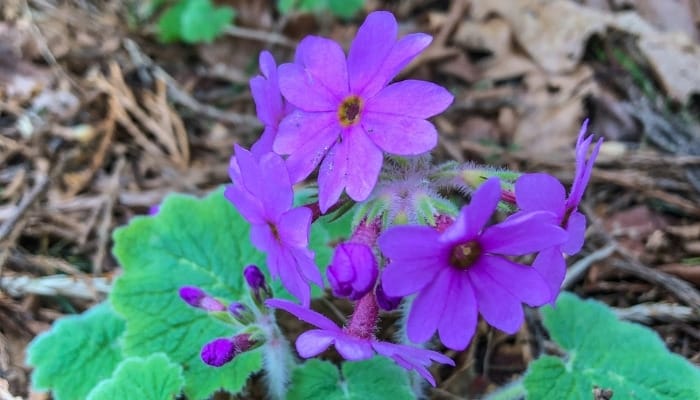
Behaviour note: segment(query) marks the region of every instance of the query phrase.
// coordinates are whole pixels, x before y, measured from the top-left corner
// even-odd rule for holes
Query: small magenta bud
[[[220,367],[233,360],[237,353],[234,342],[228,338],[218,338],[204,345],[200,355],[203,362],[211,366]]]
[[[233,338],[233,342],[235,346],[237,353],[241,353],[247,351],[252,350],[260,346],[262,343],[257,340],[253,339],[249,333],[244,333],[237,335]]]
[[[157,204],[150,207],[149,208],[148,215],[150,216],[154,216],[158,214],[160,210],[160,204]]]
[[[179,289],[179,296],[190,306],[208,311],[224,311],[225,307],[221,302],[205,293],[202,289],[192,286],[184,286]]]
[[[252,311],[248,307],[241,303],[237,302],[234,302],[229,305],[228,310],[233,317],[243,325],[249,325],[255,321],[255,317]]]
[[[259,268],[255,265],[248,265],[244,270],[244,276],[248,285],[254,290],[260,289],[266,286],[265,278]]]
[[[189,305],[193,307],[199,307],[200,301],[207,295],[204,291],[197,287],[191,286],[184,286],[179,289],[179,295],[182,299],[184,301]]]
[[[440,233],[444,232],[447,228],[453,224],[454,220],[453,218],[449,216],[444,214],[439,214],[435,219],[435,229]]]
[[[379,307],[386,311],[392,311],[398,308],[402,300],[402,297],[391,297],[386,295],[384,291],[380,281],[380,284],[376,286],[375,294],[377,303]]]
[[[342,297],[347,297],[353,300],[358,300],[370,291],[374,287],[378,273],[377,261],[371,249],[367,245],[360,243],[342,243],[336,247],[331,264],[328,268],[326,273],[332,289],[335,296]]]
[[[267,284],[265,277],[257,266],[253,265],[249,265],[244,270],[244,277],[253,294],[254,299],[258,305],[262,305],[264,301],[272,297],[271,290]]]

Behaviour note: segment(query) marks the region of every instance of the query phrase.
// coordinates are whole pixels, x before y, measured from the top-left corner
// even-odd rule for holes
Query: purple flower
[[[366,200],[375,185],[383,160],[383,152],[399,155],[417,155],[431,150],[437,144],[437,133],[435,127],[425,119],[444,111],[453,100],[453,96],[443,88],[430,82],[407,80],[387,86],[397,73],[431,42],[431,37],[420,33],[408,35],[397,41],[397,21],[389,12],[374,12],[369,14],[351,45],[347,58],[339,45],[332,40],[314,36],[306,37],[298,46],[295,63],[280,65],[279,70],[279,82],[282,95],[297,109],[282,120],[273,147],[275,152],[289,155],[287,163],[292,181],[297,182],[308,176],[323,159],[318,177],[320,210],[324,213],[338,200],[344,189],[351,198],[358,201]]]
[[[264,126],[264,130],[261,136],[258,140],[252,147],[251,152],[257,157],[272,151],[272,147],[278,128],[279,124],[283,117],[289,113],[290,107],[282,98],[279,87],[279,81],[276,62],[271,54],[267,51],[262,51],[259,56],[259,66],[262,74],[251,79],[250,84],[251,91],[256,107],[256,112],[258,117]]]
[[[323,280],[314,261],[314,253],[308,249],[309,233],[312,214],[310,209],[303,207],[293,208],[293,189],[284,162],[281,157],[273,153],[267,153],[258,159],[245,149],[235,146],[235,157],[232,158],[229,171],[233,184],[227,187],[225,193],[226,198],[233,203],[241,214],[251,225],[251,241],[254,246],[267,254],[267,264],[273,277],[279,277],[287,290],[302,301],[307,307],[310,303],[310,292],[309,281],[323,287]]]
[[[221,302],[205,293],[202,289],[194,286],[184,286],[179,289],[179,295],[184,302],[193,307],[202,309],[206,311],[224,311],[225,307]]]
[[[300,356],[304,358],[313,357],[325,351],[332,343],[340,355],[347,360],[359,360],[371,358],[376,353],[390,358],[402,367],[408,370],[414,370],[435,386],[435,381],[427,368],[433,361],[454,366],[454,362],[444,355],[434,351],[379,341],[372,337],[368,338],[357,337],[340,328],[333,322],[324,316],[312,310],[297,305],[288,301],[277,299],[272,299],[265,302],[269,307],[282,309],[294,315],[298,318],[319,328],[310,330],[303,333],[297,338],[296,347]]]
[[[567,233],[554,223],[554,215],[549,212],[535,212],[526,214],[489,227],[484,227],[495,210],[501,194],[500,184],[498,178],[490,178],[473,194],[471,203],[463,208],[454,223],[441,233],[429,226],[399,226],[388,229],[378,240],[380,249],[390,261],[382,276],[383,289],[389,296],[404,296],[418,292],[411,306],[407,324],[408,338],[415,342],[425,342],[437,330],[441,340],[449,349],[462,350],[467,346],[476,328],[478,310],[488,323],[508,333],[516,333],[523,321],[522,302],[534,306],[541,305],[549,301],[549,289],[538,273],[531,267],[514,262],[507,257],[527,254],[564,242]]]
[[[327,270],[327,277],[332,288],[334,295],[338,297],[347,297],[353,300],[358,300],[371,290],[372,290],[376,282],[378,271],[377,262],[371,248],[364,244],[358,243],[347,242],[339,245],[335,248],[333,258],[330,265]]]
[[[533,263],[533,267],[544,277],[550,287],[551,297],[550,302],[555,301],[566,272],[566,266],[561,252],[571,255],[578,253],[582,247],[585,235],[586,223],[585,216],[577,210],[591,175],[593,165],[602,143],[602,137],[597,143],[588,159],[587,154],[593,139],[592,135],[585,138],[588,123],[587,119],[583,124],[579,133],[576,148],[576,172],[568,198],[562,184],[554,177],[545,173],[528,174],[522,175],[515,183],[516,202],[521,211],[517,214],[539,211],[548,211],[556,215],[556,222],[566,230],[568,238],[563,244],[551,247],[540,252]]]

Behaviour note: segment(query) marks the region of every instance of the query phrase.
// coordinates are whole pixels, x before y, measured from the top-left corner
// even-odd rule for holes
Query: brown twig
[[[153,70],[156,77],[162,79],[166,84],[168,88],[168,92],[173,101],[199,114],[224,122],[236,125],[244,125],[254,128],[258,128],[262,126],[256,117],[250,115],[240,114],[229,111],[224,111],[208,105],[200,103],[180,88],[178,83],[164,70],[143,53],[135,42],[129,39],[124,39],[124,46],[130,55],[134,64],[151,68]]]

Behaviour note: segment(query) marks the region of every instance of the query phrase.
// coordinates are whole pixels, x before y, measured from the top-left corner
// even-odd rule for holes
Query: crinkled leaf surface
[[[620,321],[606,305],[590,300],[584,301],[569,293],[561,293],[555,308],[546,307],[542,310],[544,317],[544,324],[551,336],[568,354],[565,360],[546,355],[531,364],[524,381],[528,394],[528,399],[543,399],[558,398],[590,400],[595,386],[612,390],[615,399],[700,399],[700,370],[681,356],[669,352],[663,342],[655,332],[641,325]]]
[[[39,390],[51,390],[55,400],[82,400],[101,380],[109,378],[114,370],[122,359],[122,350],[119,340],[124,331],[124,322],[112,309],[108,303],[102,303],[80,315],[65,317],[57,321],[50,330],[36,337],[28,348],[28,364],[35,368],[32,374],[32,386]]]
[[[168,359],[164,353],[157,353],[145,358],[131,357],[121,362],[111,378],[103,381],[88,394],[87,400],[139,399],[144,400],[167,400],[172,399],[179,394],[184,383],[184,379],[182,375],[182,368]]]
[[[203,199],[180,195],[171,195],[165,200],[156,216],[134,218],[129,225],[115,231],[113,252],[123,268],[123,273],[116,281],[110,297],[115,309],[128,321],[124,344],[126,356],[145,356],[162,351],[173,361],[184,366],[185,394],[192,399],[203,399],[220,389],[235,393],[241,390],[250,375],[261,368],[261,355],[259,350],[242,354],[232,362],[220,368],[204,365],[199,356],[202,345],[215,338],[233,335],[231,328],[186,305],[178,296],[178,289],[185,285],[196,285],[214,296],[231,301],[249,297],[243,280],[242,269],[249,264],[263,265],[264,255],[253,248],[249,240],[249,226],[224,197],[220,190]]]
[[[235,15],[234,9],[227,7],[217,7],[209,0],[180,0],[169,8],[159,19],[158,28],[160,39],[166,42],[181,40],[189,43],[210,42],[218,36],[232,21]]]
[[[210,42],[223,32],[226,27],[230,25],[235,15],[234,9],[227,7],[215,7],[210,0],[188,0],[187,8],[183,11],[181,19],[181,27],[182,39],[186,42],[192,43],[203,42]]]
[[[378,400],[391,400],[414,399],[406,371],[401,368],[385,357],[377,356],[371,359],[355,362],[343,362],[340,372],[333,363],[316,359],[309,360],[294,371],[288,396],[288,400],[310,400],[314,399],[335,400],[344,400],[348,399],[357,400],[373,399]]]

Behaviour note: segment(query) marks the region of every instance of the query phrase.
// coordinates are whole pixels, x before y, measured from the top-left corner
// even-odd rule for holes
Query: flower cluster
[[[442,345],[455,350],[465,350],[475,333],[479,315],[490,325],[510,334],[518,331],[524,320],[523,303],[534,308],[556,300],[566,269],[564,256],[577,253],[582,247],[586,221],[578,209],[602,141],[598,141],[589,157],[588,152],[594,138],[586,135],[586,122],[581,129],[576,146],[576,173],[568,198],[561,183],[548,174],[524,174],[451,162],[433,166],[428,153],[436,146],[438,134],[434,125],[426,119],[445,111],[454,98],[446,89],[433,83],[415,80],[391,82],[400,71],[432,42],[430,35],[412,33],[397,40],[398,24],[389,12],[372,12],[360,27],[346,54],[337,42],[311,35],[300,42],[293,62],[277,66],[271,54],[263,51],[259,61],[262,74],[251,81],[251,89],[264,132],[249,151],[237,145],[228,170],[232,182],[224,194],[251,226],[250,242],[266,254],[269,271],[301,304],[275,298],[257,267],[246,268],[245,275],[256,310],[235,302],[227,306],[195,288],[183,288],[180,295],[189,304],[213,313],[227,312],[243,325],[255,325],[267,309],[281,309],[314,326],[296,339],[296,349],[301,358],[315,357],[332,345],[343,358],[356,361],[380,354],[436,384],[428,368],[433,362],[455,365],[449,357],[418,346],[437,334]],[[340,326],[310,308],[311,284],[323,287],[324,281],[309,245],[310,226],[322,215],[353,204],[355,216],[351,238],[337,245],[325,274],[333,295],[354,301],[354,312],[345,326]],[[201,353],[205,363],[216,366],[232,360],[235,355],[259,346],[265,338],[245,330],[231,338],[220,338],[207,344]],[[394,311],[403,302],[405,339],[399,344],[379,339],[378,324],[381,310]],[[294,185],[316,173],[317,202],[294,207]],[[457,202],[446,194],[464,194]]]

